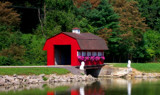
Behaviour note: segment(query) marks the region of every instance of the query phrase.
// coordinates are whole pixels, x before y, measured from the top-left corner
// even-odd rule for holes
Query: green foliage
[[[62,0],[45,0],[46,8],[48,9],[44,10],[43,10],[45,15],[46,15],[43,20],[43,24],[44,32],[43,36],[44,35],[46,35],[48,39],[49,38],[63,31],[64,32],[69,32],[71,31],[73,27],[77,27],[79,26],[79,22],[76,17],[73,10],[74,8],[74,6],[72,0],[66,0],[65,2]],[[39,25],[36,31],[36,34],[41,35],[42,35],[42,29],[41,30],[42,24],[41,26]]]
[[[143,48],[144,50],[143,37],[144,33],[148,28],[146,24],[144,23],[145,19],[144,17],[141,17],[141,14],[138,9],[137,5],[138,3],[133,0],[110,0],[110,1],[114,8],[114,11],[120,16],[119,21],[120,22],[119,25],[120,25],[119,29],[115,30],[118,32],[114,37],[116,38],[115,40],[118,42],[114,42],[115,46],[112,46],[111,51],[112,50],[115,51],[114,55],[110,55],[113,56],[119,57],[119,61],[121,61],[121,57],[124,60],[133,59],[134,61],[138,61],[140,59],[144,57],[144,53]],[[113,39],[111,40],[112,42],[113,40]],[[112,45],[112,43],[110,44]],[[112,52],[111,54],[113,54]],[[115,44],[116,43],[118,44]]]
[[[43,80],[46,81],[48,80],[48,78],[44,76],[43,75]]]
[[[93,30],[95,31],[91,33],[96,33],[97,31],[105,28],[112,29],[116,29],[118,26],[118,15],[114,13],[113,9],[112,9],[110,4],[109,4],[107,0],[101,0],[101,2],[98,7],[97,7],[93,9],[92,10],[92,6],[89,2],[85,2],[79,9],[78,7],[76,11],[76,15],[77,15],[79,19],[84,19],[85,17],[88,21],[89,26],[88,24],[88,26],[84,26],[89,28],[88,29],[89,31],[91,28],[92,32]]]
[[[160,34],[160,26],[159,28],[160,24],[160,0],[135,0],[138,1],[139,5],[139,9],[141,13],[142,11],[142,16],[146,18],[146,21],[145,21],[151,29],[158,31],[159,31]]]
[[[23,42],[24,47],[25,45],[26,51],[26,52],[24,56],[25,61],[29,64],[27,65],[31,64],[35,64],[36,66],[36,64],[43,65],[41,64],[45,65],[46,63],[46,52],[45,52],[42,50],[45,42],[45,39],[43,38],[41,38],[35,35],[29,34],[24,34],[23,36],[22,34],[22,39],[21,39]]]
[[[50,10],[62,10],[67,12],[71,10],[74,6],[72,0],[65,0],[65,3],[64,0],[45,0],[46,7]]]
[[[23,57],[25,53],[25,51],[24,46],[18,46],[14,44],[12,44],[9,48],[3,49],[2,50],[0,53],[1,56],[4,56],[8,58],[15,59],[13,60],[18,61],[22,62],[23,61]],[[12,64],[13,64],[13,62],[9,63]],[[17,63],[18,63],[18,62],[17,61]]]
[[[29,34],[23,34],[19,32],[10,33],[6,32],[0,32],[1,35],[0,36],[2,39],[0,39],[0,54],[1,56],[5,56],[6,58],[3,64],[4,65],[27,65],[40,64],[38,65],[46,64],[46,52],[43,51],[43,46],[45,42],[45,39],[43,38],[41,38],[35,35]]]
[[[3,32],[4,31],[0,32],[0,50],[2,50],[2,48],[6,48],[10,46],[11,43],[12,45],[12,40],[9,38],[11,37],[10,33],[9,33],[5,31]]]
[[[9,65],[15,64],[17,62],[11,58],[6,57],[4,56],[0,56],[0,66]]]
[[[53,11],[49,11],[47,14],[45,29],[46,30],[45,32],[47,33],[47,37],[50,37],[54,35],[63,31],[66,32],[68,32],[72,30],[72,28],[78,26],[77,22],[79,21],[76,19],[74,14],[70,12],[61,11],[55,10],[51,10]]]
[[[153,61],[156,61],[155,57],[156,59],[156,57],[160,57],[160,33],[156,32],[158,31],[148,30],[150,31],[147,31],[144,35],[145,49],[146,51],[149,56],[149,57],[154,58]]]

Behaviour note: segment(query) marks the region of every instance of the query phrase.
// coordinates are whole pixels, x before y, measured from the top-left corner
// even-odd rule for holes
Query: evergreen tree
[[[113,9],[112,9],[107,0],[101,0],[101,1],[98,7],[97,7],[93,9],[92,8],[92,4],[89,3],[91,2],[84,2],[82,6],[79,8],[77,8],[77,12],[76,10],[79,20],[80,19],[86,18],[88,21],[89,26],[87,27],[91,26],[89,27],[93,27],[93,31],[96,35],[99,30],[107,28],[108,29],[113,29],[118,27],[118,15],[114,13]]]
[[[156,30],[154,31],[159,31],[160,34],[160,0],[135,0],[138,1],[139,5],[139,9],[142,14],[142,16],[146,18],[146,21],[145,21],[151,29]]]

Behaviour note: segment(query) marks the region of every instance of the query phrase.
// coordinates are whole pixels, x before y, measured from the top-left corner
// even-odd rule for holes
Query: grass
[[[160,63],[133,63],[132,62],[131,67],[143,72],[151,73],[155,72],[160,73]],[[127,67],[127,63],[115,63],[117,64],[114,63],[110,65],[113,65],[115,67]]]
[[[37,68],[0,68],[0,75],[11,75],[15,74],[20,75],[35,75],[46,74],[47,75],[52,74],[56,74],[61,75],[69,73],[71,71],[66,70],[68,69],[60,68],[46,68],[41,67]]]
[[[46,81],[48,80],[48,78],[44,76],[43,75],[43,80]]]

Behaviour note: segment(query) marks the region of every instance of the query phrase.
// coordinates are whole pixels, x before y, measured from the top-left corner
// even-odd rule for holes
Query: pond
[[[129,80],[118,78],[114,79],[100,79],[99,81],[89,82],[70,82],[65,83],[65,82],[49,84],[36,84],[11,86],[0,86],[0,95],[159,95],[160,91],[160,80],[158,79],[135,79]]]

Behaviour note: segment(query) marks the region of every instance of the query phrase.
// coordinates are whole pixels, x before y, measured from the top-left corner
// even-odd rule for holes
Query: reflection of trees
[[[94,82],[93,84],[85,86],[85,95],[104,95],[104,91],[101,86],[101,83],[97,81],[98,82]]]

